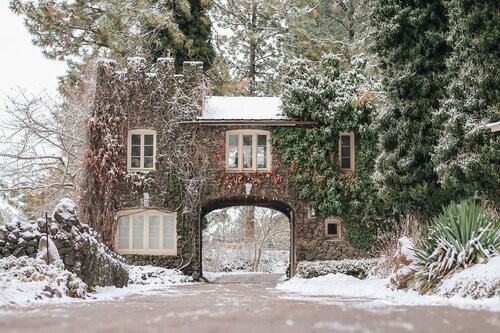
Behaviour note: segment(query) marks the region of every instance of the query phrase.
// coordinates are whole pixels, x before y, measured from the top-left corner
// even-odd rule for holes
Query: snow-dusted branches
[[[32,97],[19,90],[17,95],[8,97],[4,110],[6,121],[2,122],[1,135],[0,159],[1,174],[7,187],[0,191],[18,191],[25,192],[30,197],[39,196],[40,201],[36,205],[50,205],[62,195],[70,195],[75,188],[76,177],[79,168],[83,138],[83,116],[77,105],[68,102],[62,103],[43,93]]]

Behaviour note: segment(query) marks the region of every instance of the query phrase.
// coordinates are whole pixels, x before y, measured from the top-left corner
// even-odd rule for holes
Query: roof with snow
[[[234,97],[212,96],[206,98],[204,108],[202,112],[202,116],[197,118],[200,120],[286,120],[290,119],[282,112],[281,107],[282,103],[280,97]]]

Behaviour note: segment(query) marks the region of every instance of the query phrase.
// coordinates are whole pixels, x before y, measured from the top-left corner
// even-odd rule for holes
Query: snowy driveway
[[[480,332],[484,333],[500,331],[500,314],[495,312],[459,309],[445,306],[402,306],[377,304],[369,299],[353,299],[329,297],[304,297],[277,290],[271,285],[242,284],[187,284],[151,290],[134,295],[123,296],[107,301],[78,302],[11,310],[0,309],[0,333],[21,332],[53,333],[64,332],[204,332],[231,333],[256,332],[260,333],[275,332],[299,333],[318,332],[440,332]]]

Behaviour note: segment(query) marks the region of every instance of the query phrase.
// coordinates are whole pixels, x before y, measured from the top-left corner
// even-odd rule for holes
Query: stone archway
[[[222,197],[208,201],[203,205],[200,216],[199,234],[200,244],[198,257],[200,258],[199,265],[199,272],[203,272],[203,264],[202,260],[203,256],[203,240],[201,223],[204,217],[209,213],[215,210],[237,206],[252,206],[272,209],[278,211],[287,217],[290,224],[290,242],[289,265],[288,272],[290,276],[295,275],[296,265],[295,236],[295,216],[294,209],[288,204],[280,200],[266,198],[264,197],[248,196],[244,196]]]

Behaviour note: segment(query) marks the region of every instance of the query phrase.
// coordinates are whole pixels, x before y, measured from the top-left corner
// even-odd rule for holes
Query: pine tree
[[[387,93],[387,103],[380,117],[380,143],[382,151],[377,160],[377,171],[375,175],[379,181],[380,195],[402,215],[409,215],[418,219],[424,219],[435,214],[447,200],[442,190],[431,159],[441,128],[440,120],[432,116],[439,107],[439,101],[444,97],[446,82],[446,58],[448,54],[448,47],[445,40],[447,25],[446,9],[440,1],[432,0],[415,0],[411,1],[393,0],[380,0],[375,9],[373,21],[376,27],[375,40],[375,47],[381,61],[384,79],[384,86]]]
[[[295,2],[287,21],[290,33],[285,48],[289,57],[303,57],[314,60],[320,60],[322,55],[331,53],[341,55],[346,59],[350,59],[354,56],[367,52],[372,42],[370,34],[372,27],[369,20],[372,10],[373,0],[328,1],[324,0],[299,0]]]
[[[172,10],[174,20],[184,37],[181,41],[169,29],[163,29],[157,32],[157,27],[153,25],[146,28],[156,34],[156,38],[150,40],[150,45],[146,47],[150,50],[150,58],[153,63],[157,58],[166,56],[169,54],[175,58],[175,64],[177,69],[182,69],[182,63],[185,61],[202,61],[207,71],[212,65],[216,54],[213,46],[211,42],[211,22],[207,15],[210,3],[208,0],[188,0],[190,9],[186,9],[181,6],[176,6],[176,2],[164,1],[156,1],[158,6],[168,8]]]
[[[500,98],[498,89],[500,85],[500,2],[492,0],[469,1],[457,0],[446,0],[445,4],[449,14],[449,43],[452,50],[447,63],[450,81],[446,89],[446,95],[442,102],[442,106],[435,116],[445,118],[445,123],[433,160],[436,164],[436,170],[444,187],[457,202],[461,197],[473,196],[476,191],[483,195],[500,208],[500,135],[493,133],[483,125],[487,123],[500,120]]]
[[[33,43],[40,47],[44,55],[53,59],[66,60],[69,66],[69,73],[65,81],[71,83],[78,82],[82,74],[82,64],[90,58],[98,56],[110,58],[124,64],[129,57],[142,56],[152,63],[160,56],[167,56],[168,52],[179,57],[178,62],[185,60],[203,60],[209,67],[214,56],[214,51],[210,44],[210,21],[205,15],[207,5],[204,0],[174,0],[170,1],[144,0],[92,0],[88,1],[78,0],[63,0],[59,1],[49,0],[10,0],[10,7],[15,13],[23,15],[26,27],[33,36]]]
[[[213,14],[216,20],[215,28],[216,38],[215,43],[218,50],[226,62],[224,66],[228,66],[235,88],[235,93],[250,95],[271,95],[276,93],[277,89],[273,76],[283,57],[282,46],[282,38],[286,30],[285,21],[289,8],[289,2],[285,0],[216,0],[214,3]]]

